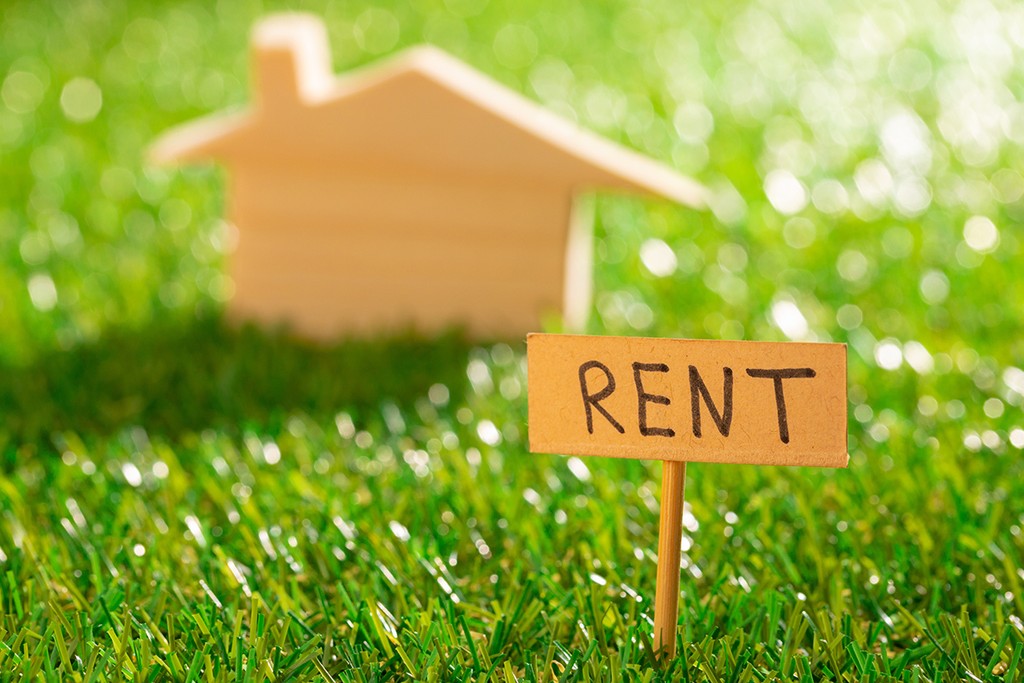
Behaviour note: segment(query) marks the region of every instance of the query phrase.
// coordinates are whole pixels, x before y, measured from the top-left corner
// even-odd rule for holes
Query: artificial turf
[[[220,315],[232,285],[223,274],[222,175],[213,169],[157,170],[144,164],[145,144],[171,124],[247,100],[246,32],[262,3],[7,2],[0,13],[0,680],[713,680],[1021,680],[1024,676],[1024,460],[1021,222],[1024,217],[1024,9],[1009,3],[525,2],[301,3],[326,17],[339,72],[414,42],[432,41],[557,112],[699,178],[713,190],[710,209],[700,213],[649,200],[597,197],[594,333],[718,338],[834,340],[849,343],[850,467],[820,470],[694,464],[688,469],[678,658],[659,664],[651,653],[660,469],[656,463],[532,455],[527,448],[523,342],[468,344],[455,332],[433,340],[401,335],[315,347],[278,332],[227,326]]]

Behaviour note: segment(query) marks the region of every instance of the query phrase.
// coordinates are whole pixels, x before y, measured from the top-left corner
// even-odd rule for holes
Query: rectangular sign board
[[[847,466],[846,344],[824,343],[723,341],[547,334],[531,334],[527,338],[529,434],[531,452],[704,462],[841,467]]]

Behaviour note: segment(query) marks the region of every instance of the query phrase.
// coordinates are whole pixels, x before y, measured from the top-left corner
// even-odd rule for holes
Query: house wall
[[[233,169],[230,215],[239,230],[239,243],[230,265],[237,292],[229,307],[231,316],[273,324],[284,322],[301,334],[317,338],[409,327],[430,333],[458,324],[477,336],[518,337],[539,328],[544,315],[563,312],[572,197],[540,186],[499,184],[482,179],[456,179],[397,173],[384,178],[353,175],[327,169]]]

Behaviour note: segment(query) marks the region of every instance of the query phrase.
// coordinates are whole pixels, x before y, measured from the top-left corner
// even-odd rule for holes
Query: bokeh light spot
[[[77,123],[86,123],[96,118],[102,108],[103,100],[102,92],[97,84],[89,78],[77,77],[68,82],[63,88],[60,99],[61,108],[68,119]]]
[[[803,184],[791,173],[785,170],[774,170],[767,175],[764,185],[765,192],[772,206],[782,214],[789,215],[797,213],[806,207],[808,200],[807,191]]]
[[[991,220],[983,216],[973,216],[966,221],[963,231],[964,240],[970,248],[979,253],[988,253],[995,249],[999,241],[999,231]]]
[[[39,77],[28,71],[13,71],[4,79],[0,94],[0,98],[8,109],[19,114],[28,114],[33,112],[39,105],[45,93],[45,85]]]
[[[898,343],[890,339],[881,341],[876,345],[874,353],[875,360],[878,367],[887,370],[895,370],[899,368],[903,361],[903,353]]]
[[[652,238],[644,241],[640,248],[640,259],[649,272],[657,277],[666,277],[673,274],[677,267],[677,259],[675,253],[669,245],[660,239]]]

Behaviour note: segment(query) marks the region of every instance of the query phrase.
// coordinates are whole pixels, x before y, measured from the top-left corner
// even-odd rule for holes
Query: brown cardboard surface
[[[781,342],[744,342],[575,335],[533,334],[528,336],[529,438],[532,452],[706,462],[843,467],[847,465],[846,345],[840,344]],[[726,399],[731,381],[731,409]]]

